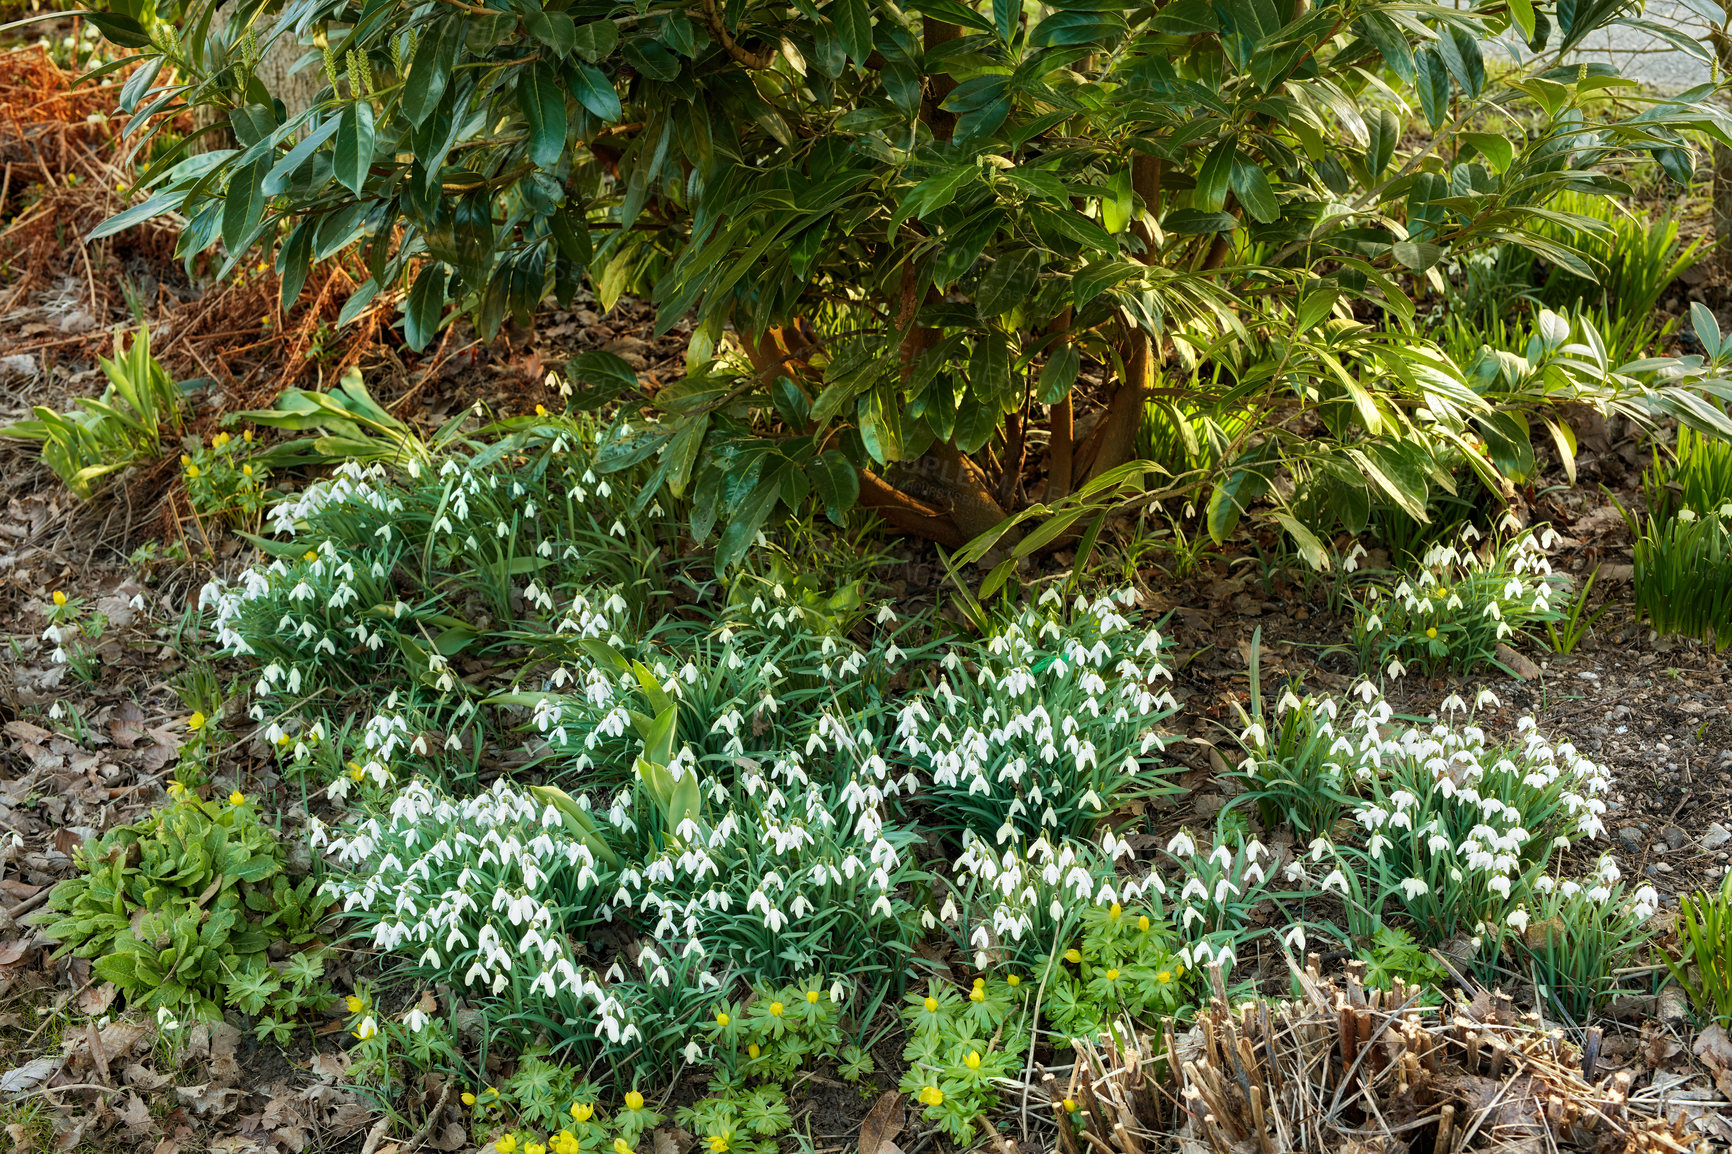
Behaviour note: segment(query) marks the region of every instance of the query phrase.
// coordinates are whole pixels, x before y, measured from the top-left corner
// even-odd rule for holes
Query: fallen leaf
[[[29,947],[29,939],[19,939],[10,941],[0,942],[0,966],[8,966],[16,964],[23,958]]]
[[[858,1148],[859,1154],[880,1154],[885,1145],[894,1145],[894,1140],[900,1133],[904,1125],[905,1113],[903,1107],[904,1095],[898,1091],[892,1090],[882,1094],[875,1103],[862,1123]]]
[[[147,1106],[137,1094],[129,1091],[116,1112],[123,1124],[137,1135],[154,1129],[154,1123]]]
[[[36,1089],[63,1066],[63,1058],[38,1058],[0,1074],[0,1095],[16,1096]]]
[[[1717,1023],[1703,1030],[1696,1040],[1692,1053],[1708,1068],[1714,1079],[1715,1085],[1723,1095],[1732,1098],[1732,1040],[1724,1026]]]
[[[78,1007],[82,1012],[93,1017],[102,1015],[108,1008],[116,996],[117,990],[113,983],[105,982],[100,985],[88,987],[81,992],[76,999]]]

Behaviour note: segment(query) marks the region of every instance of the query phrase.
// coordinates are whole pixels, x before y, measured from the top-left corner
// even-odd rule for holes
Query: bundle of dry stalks
[[[1145,1154],[1175,1146],[1185,1154],[1284,1154],[1294,1151],[1364,1154],[1451,1154],[1479,1150],[1531,1154],[1576,1150],[1601,1153],[1706,1151],[1685,1137],[1682,1124],[1640,1114],[1630,1101],[1631,1075],[1596,1072],[1597,1030],[1580,1050],[1532,1013],[1519,1013],[1507,996],[1482,992],[1471,1001],[1437,1008],[1420,1004],[1421,989],[1396,982],[1391,992],[1365,988],[1359,963],[1338,980],[1321,978],[1315,954],[1303,972],[1289,961],[1304,996],[1296,1001],[1228,1003],[1217,974],[1216,995],[1184,1036],[1175,1036],[1170,1024],[1159,1037],[1127,1026],[1101,1045],[1080,1040],[1067,1084],[1047,1073],[1043,1081],[1059,1122],[1062,1154]]]

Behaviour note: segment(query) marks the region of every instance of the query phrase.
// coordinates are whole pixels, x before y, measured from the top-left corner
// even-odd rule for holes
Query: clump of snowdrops
[[[1415,571],[1399,575],[1393,585],[1374,581],[1354,603],[1353,637],[1363,673],[1399,677],[1412,670],[1431,676],[1446,670],[1465,672],[1497,663],[1496,648],[1506,640],[1527,638],[1536,627],[1561,616],[1549,603],[1554,594],[1546,552],[1557,535],[1551,528],[1518,531],[1501,542],[1480,542],[1481,533],[1470,524],[1463,526],[1456,543],[1438,542],[1427,549]]]

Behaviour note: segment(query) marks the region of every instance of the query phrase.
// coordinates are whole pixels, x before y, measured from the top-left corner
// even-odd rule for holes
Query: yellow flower
[[[250,444],[254,438],[254,433],[250,430],[244,430],[242,434],[242,438],[244,442]]]
[[[1176,977],[1182,977],[1185,972],[1185,968],[1182,964],[1177,966],[1176,965],[1174,972]]]
[[[286,733],[279,736],[277,740],[277,744],[279,748],[287,748],[292,742],[292,738]]]
[[[245,797],[240,791],[236,790],[229,795],[228,800],[230,805],[236,807],[244,805],[246,801]]]
[[[212,443],[213,447],[218,448],[226,446],[232,439],[228,433],[225,432],[216,434],[213,438]]]
[[[927,996],[922,1003],[924,1009],[928,1012],[936,1012],[938,1008],[938,1003],[935,997]]]
[[[616,1154],[634,1154],[631,1147],[625,1142],[623,1138],[616,1138],[612,1147]]]
[[[820,995],[818,990],[810,990],[805,993],[806,1001],[810,1004],[816,1004],[819,1000]]]
[[[919,1096],[920,1101],[929,1106],[935,1107],[941,1105],[944,1100],[943,1091],[937,1087],[929,1085],[922,1089]]]
[[[197,465],[187,465],[185,476],[189,480],[197,479],[200,475],[200,471]]]
[[[177,780],[170,782],[167,787],[167,792],[171,798],[179,798],[185,795],[187,792],[186,786]]]
[[[241,470],[244,476],[251,477],[253,474],[253,467],[249,464],[244,464]]]
[[[512,1154],[516,1149],[516,1140],[514,1135],[510,1134],[506,1134],[495,1141],[494,1145],[499,1154]]]
[[[712,1154],[725,1154],[729,1149],[729,1143],[726,1137],[719,1135],[710,1137],[709,1144]]]
[[[984,1003],[986,996],[984,988],[980,986],[976,986],[970,993],[970,1000],[976,1003]]]
[[[1112,920],[1117,921],[1122,916],[1123,910],[1120,903],[1114,901],[1109,910],[1109,916]]]
[[[1157,975],[1157,980],[1163,984],[1171,981],[1171,973],[1168,971],[1160,971]]]
[[[748,1047],[749,1058],[756,1059],[761,1055],[761,1047],[756,1043],[750,1043]]]
[[[471,1092],[464,1092],[461,1096],[462,1104],[466,1106],[475,1106],[477,1100],[475,1095]]]
[[[1435,626],[1431,627],[1428,627],[1426,631],[1426,636],[1430,639],[1436,639],[1438,631]]]
[[[985,981],[984,977],[976,977],[973,981],[974,988],[980,988],[984,987]]]
[[[183,467],[191,465],[192,461],[190,456],[186,454],[182,454],[180,457],[180,462]]]
[[[634,1090],[625,1093],[625,1103],[628,1109],[635,1111],[643,1109],[644,1105],[644,1098],[642,1094]]]
[[[972,1070],[979,1070],[981,1063],[981,1057],[978,1051],[971,1050],[964,1060],[967,1067]]]
[[[200,711],[195,711],[189,719],[187,723],[187,728],[191,731],[196,732],[200,730],[206,725],[208,720],[205,714]]]
[[[352,781],[359,783],[362,781],[365,775],[364,771],[360,766],[350,763],[350,770],[349,775]]]
[[[731,1016],[724,1011],[718,1011],[715,1017],[717,1025],[724,1028],[730,1024]]]
[[[355,995],[349,995],[345,997],[345,1004],[349,1012],[354,1013],[358,1013],[363,1007],[363,1000],[359,997]]]
[[[538,1143],[528,1143],[525,1147],[525,1154],[546,1154],[546,1149],[545,1145]]]
[[[1075,1100],[1067,1097],[1060,1104],[1061,1107],[1067,1114],[1076,1112],[1078,1106]]]
[[[63,591],[55,590],[52,595],[52,601],[57,606],[63,606],[67,604],[68,599],[66,595]]]
[[[538,403],[535,407],[535,412],[537,416],[543,417],[547,416],[547,410],[544,405]]]
[[[576,1121],[581,1123],[589,1121],[594,1116],[594,1106],[590,1103],[574,1103],[570,1106],[570,1112]]]
[[[310,562],[317,560],[317,553],[313,550],[308,550],[303,556],[303,561]]]
[[[1151,920],[1145,915],[1139,917],[1138,922],[1138,926],[1139,930],[1145,932],[1149,930],[1151,926]]]
[[[1074,964],[1080,964],[1082,958],[1079,950],[1075,948],[1071,948],[1066,951],[1064,955],[1065,960]]]
[[[1007,976],[1006,981],[1007,985],[1012,988],[1016,988],[1020,986],[1021,980],[1020,975],[1012,974]]]
[[[1109,968],[1105,974],[1106,979],[1110,982],[1118,980],[1119,975],[1119,970],[1116,968]]]
[[[353,1033],[356,1038],[362,1041],[366,1041],[374,1037],[377,1032],[375,1023],[373,1018],[369,1016],[362,1021],[359,1026]]]
[[[769,1007],[769,1012],[772,1016],[779,1017],[783,1015],[784,1011],[783,1003],[779,1001],[772,1001]]]

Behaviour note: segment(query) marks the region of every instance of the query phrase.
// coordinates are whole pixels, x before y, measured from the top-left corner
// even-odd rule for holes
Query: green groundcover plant
[[[236,792],[225,803],[200,800],[176,784],[179,798],[138,823],[113,829],[80,850],[81,874],[55,887],[43,932],[61,945],[57,954],[91,958],[97,979],[112,982],[127,999],[172,1021],[182,1016],[220,1022],[229,1007],[248,1015],[293,1019],[302,1008],[318,1009],[328,997],[317,952],[328,903],[313,875],[295,884],[284,871],[284,853],[274,833],[261,823],[257,808]],[[292,951],[286,964],[274,965],[269,950],[280,942]]]

